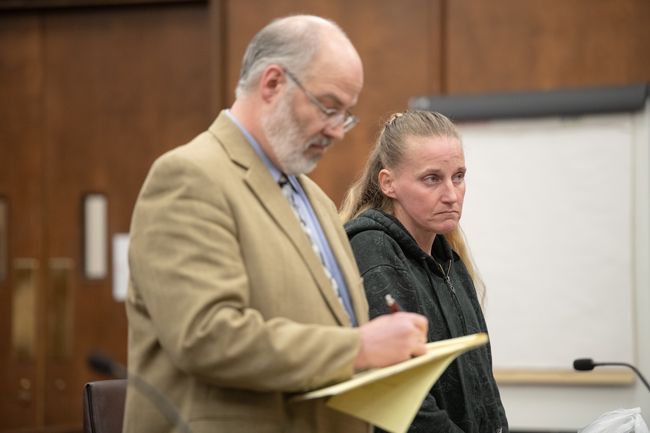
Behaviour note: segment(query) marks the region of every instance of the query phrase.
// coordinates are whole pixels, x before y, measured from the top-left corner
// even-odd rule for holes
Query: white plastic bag
[[[648,428],[641,415],[641,409],[637,407],[632,409],[620,409],[608,412],[602,415],[582,429],[578,430],[578,433],[650,433]]]

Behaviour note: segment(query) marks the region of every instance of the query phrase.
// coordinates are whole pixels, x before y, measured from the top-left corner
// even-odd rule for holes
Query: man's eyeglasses
[[[343,111],[332,108],[327,108],[310,92],[305,88],[295,75],[285,68],[282,69],[288,77],[300,88],[312,104],[313,103],[327,118],[328,127],[335,128],[341,126],[346,133],[350,131],[359,121],[359,119],[348,111]]]

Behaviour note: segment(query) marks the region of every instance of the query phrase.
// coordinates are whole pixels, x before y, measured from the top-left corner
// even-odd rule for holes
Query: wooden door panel
[[[42,405],[42,388],[38,376],[42,343],[39,330],[42,277],[41,266],[43,253],[42,208],[43,191],[42,186],[42,110],[41,106],[43,78],[40,62],[42,43],[39,17],[8,13],[0,16],[0,199],[4,203],[6,238],[4,263],[5,277],[0,279],[0,380],[3,396],[0,400],[0,429],[36,426],[39,420],[39,412]],[[29,268],[36,270],[35,280],[27,281]]]
[[[547,89],[568,87],[625,84],[648,81],[650,77],[650,62],[646,53],[650,42],[650,3],[646,0],[621,0],[617,1],[597,0],[531,0],[523,2],[518,0],[502,0],[486,2],[482,0],[448,0],[448,49],[445,61],[448,80],[447,93],[455,93]]]
[[[72,350],[68,353],[52,344],[47,345],[45,377],[45,425],[80,425],[81,389],[83,383],[99,377],[86,367],[86,356],[96,348],[122,363],[126,362],[126,319],[123,303],[113,300],[111,273],[100,279],[87,279],[84,272],[82,204],[85,194],[93,192],[104,194],[108,203],[108,256],[109,263],[112,234],[128,232],[132,207],[151,162],[166,150],[181,144],[207,128],[213,116],[207,91],[211,87],[207,7],[204,3],[183,5],[79,10],[48,13],[44,20],[46,36],[45,69],[48,75],[45,103],[48,136],[46,142],[47,234],[49,260],[64,266],[69,266],[69,289],[56,288],[55,272],[67,272],[48,267],[48,305],[72,304],[72,324],[67,326],[72,335]],[[55,299],[53,293],[70,293],[68,300]],[[50,320],[49,328],[66,328]]]

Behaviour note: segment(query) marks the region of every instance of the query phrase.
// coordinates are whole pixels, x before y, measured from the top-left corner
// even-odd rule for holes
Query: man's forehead
[[[328,59],[324,59],[321,61],[315,62],[310,69],[307,80],[304,82],[316,93],[323,97],[335,98],[340,102],[350,103],[350,100],[356,100],[363,87],[363,74],[362,69],[352,64],[343,64],[337,61],[332,61]]]

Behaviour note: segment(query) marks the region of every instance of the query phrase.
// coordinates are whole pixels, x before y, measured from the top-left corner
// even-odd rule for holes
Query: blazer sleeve
[[[295,322],[285,317],[265,319],[259,311],[250,307],[249,276],[240,251],[237,222],[231,212],[230,197],[191,161],[175,155],[160,158],[154,165],[144,185],[134,211],[129,254],[131,281],[130,303],[149,324],[159,343],[178,369],[220,386],[263,391],[301,391],[348,378],[353,374],[353,363],[361,342],[358,329]]]

